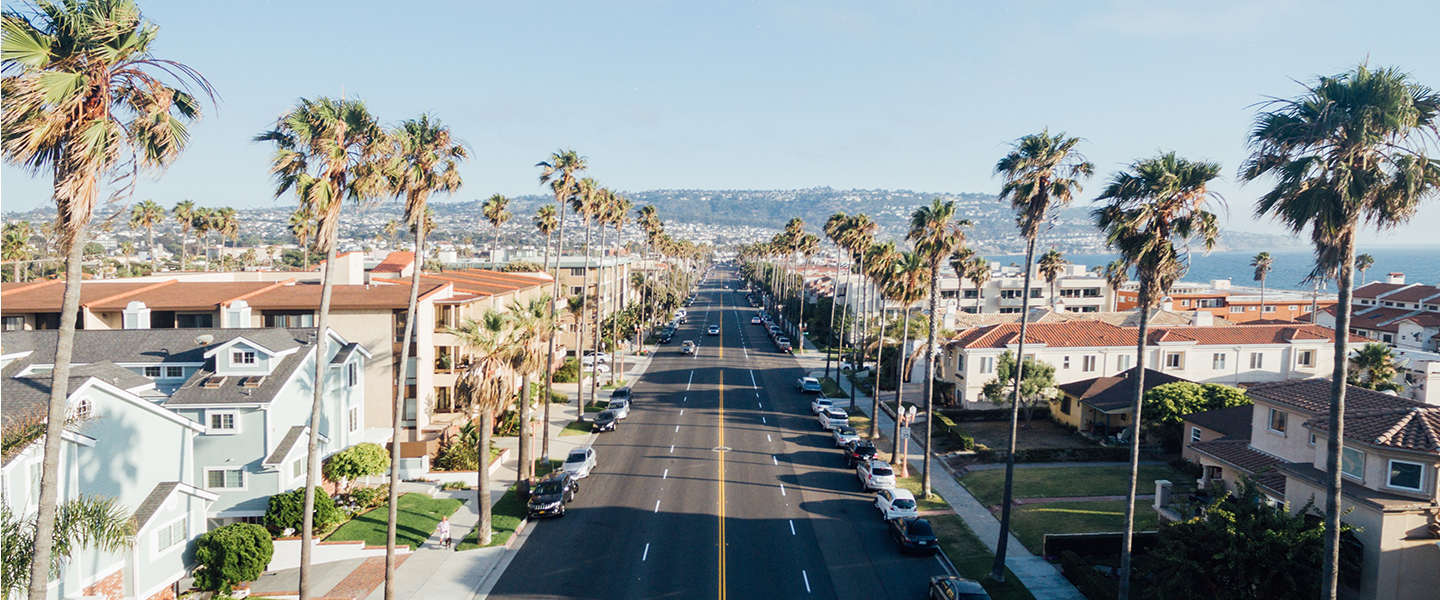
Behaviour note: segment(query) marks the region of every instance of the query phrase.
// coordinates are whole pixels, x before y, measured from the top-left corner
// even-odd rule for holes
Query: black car
[[[938,541],[928,521],[922,518],[902,518],[888,521],[891,536],[899,546],[902,552],[913,553],[933,554],[938,551]]]
[[[928,599],[933,600],[990,600],[991,598],[981,585],[975,581],[954,576],[935,576],[930,579]]]
[[[592,426],[592,431],[599,432],[614,431],[617,423],[616,415],[613,411],[605,410],[599,413],[594,419]]]
[[[675,334],[675,329],[671,328],[663,328],[657,334],[657,341],[662,344],[670,342]]]
[[[566,509],[565,505],[572,501],[579,490],[578,481],[571,475],[567,473],[558,473],[537,483],[530,491],[530,495],[527,505],[528,517],[533,518],[544,516],[552,516],[559,517],[564,516]]]
[[[877,450],[873,443],[868,440],[862,439],[848,442],[844,449],[848,466],[853,466],[862,461],[867,461],[876,456]]]

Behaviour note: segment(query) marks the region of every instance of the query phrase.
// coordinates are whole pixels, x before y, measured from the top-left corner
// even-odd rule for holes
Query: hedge
[[[1015,460],[1020,463],[1039,462],[1119,462],[1128,460],[1130,449],[1124,446],[1102,447],[1067,448],[1034,448],[1017,450]],[[1006,453],[999,450],[983,450],[976,453],[976,457],[984,462],[1004,460]]]
[[[975,442],[973,437],[963,432],[954,421],[942,413],[936,413],[936,418],[939,432],[947,436],[952,440],[963,450],[969,451],[975,449]]]

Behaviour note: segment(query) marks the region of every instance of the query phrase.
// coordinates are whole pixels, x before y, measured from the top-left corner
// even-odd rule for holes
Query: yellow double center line
[[[718,415],[719,419],[717,453],[718,457],[718,600],[725,600],[727,595],[726,535],[725,464],[725,438],[723,392],[723,366],[719,372],[718,395]],[[724,298],[722,294],[720,318],[720,335],[717,347],[717,358],[723,358],[723,328]]]

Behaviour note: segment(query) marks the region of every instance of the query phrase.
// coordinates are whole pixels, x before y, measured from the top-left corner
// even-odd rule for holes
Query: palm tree
[[[298,204],[316,218],[314,245],[327,254],[316,326],[318,332],[310,423],[320,424],[329,353],[328,321],[336,269],[336,244],[343,204],[347,198],[359,203],[387,192],[386,170],[380,159],[389,150],[390,138],[359,100],[321,98],[314,100],[302,98],[291,111],[281,116],[274,129],[259,134],[253,139],[274,144],[271,172],[276,181],[275,194],[277,198],[292,190],[296,193]],[[319,470],[318,426],[312,426],[308,438],[299,581],[299,597],[308,598],[313,530],[314,491]]]
[[[1112,310],[1118,310],[1118,304],[1119,298],[1118,293],[1120,288],[1128,279],[1128,273],[1129,267],[1123,259],[1118,259],[1109,263],[1104,267],[1103,276],[1111,290],[1112,300]]]
[[[506,315],[515,334],[512,344],[514,348],[513,357],[513,367],[521,376],[520,399],[518,413],[520,423],[517,478],[517,483],[534,478],[534,459],[532,455],[531,400],[530,383],[532,375],[549,374],[549,365],[543,363],[545,346],[550,332],[547,306],[550,302],[550,297],[546,295],[526,302],[515,301],[509,308]],[[548,404],[549,398],[541,399]]]
[[[957,218],[955,202],[935,198],[931,205],[918,208],[912,213],[908,237],[915,247],[915,253],[929,264],[929,310],[927,344],[925,351],[926,373],[924,396],[925,425],[922,488],[922,498],[931,495],[930,456],[932,436],[931,423],[933,414],[934,362],[934,352],[936,331],[939,318],[938,305],[940,268],[945,259],[963,249],[965,240],[963,229],[971,224],[968,220]]]
[[[559,262],[563,256],[565,207],[577,190],[576,174],[586,169],[587,163],[586,159],[573,150],[561,150],[551,154],[548,161],[542,161],[534,165],[543,169],[538,181],[542,184],[550,184],[559,212],[556,222],[556,271],[552,280],[552,300],[550,312],[551,335],[549,339],[547,354],[547,367],[554,364],[554,350],[558,321],[555,304],[559,298]],[[542,454],[545,460],[550,460],[549,409],[549,399],[552,395],[553,377],[546,377],[545,390],[546,399],[545,410],[545,424],[542,437]],[[583,409],[578,417],[583,420]]]
[[[193,211],[190,225],[198,234],[201,248],[204,252],[205,264],[205,270],[209,271],[212,266],[209,257],[209,253],[208,236],[211,230],[214,222],[211,209],[203,207],[199,207]]]
[[[239,234],[239,228],[238,215],[235,209],[231,207],[224,207],[217,210],[214,214],[217,221],[217,226],[216,231],[220,234],[222,241],[222,247],[225,239],[231,240],[232,244],[238,240]]]
[[[612,198],[611,211],[609,222],[615,229],[615,240],[612,255],[617,260],[612,270],[613,288],[618,296],[614,311],[618,313],[625,305],[625,296],[626,288],[622,284],[619,265],[620,240],[623,227],[630,222],[629,214],[633,206],[630,200],[617,194]],[[624,354],[619,329],[620,319],[616,318],[611,320],[612,326],[612,337],[618,358],[610,374],[610,383],[614,386],[619,369],[624,365]]]
[[[1359,271],[1362,277],[1362,285],[1368,284],[1368,277],[1366,274],[1369,269],[1373,267],[1375,260],[1372,254],[1364,253],[1356,256],[1355,263],[1356,270]]]
[[[458,164],[469,156],[463,143],[455,140],[451,130],[439,121],[422,114],[419,118],[403,121],[391,134],[393,149],[391,159],[386,166],[386,174],[391,191],[404,202],[403,217],[415,230],[413,250],[415,264],[412,273],[399,365],[409,365],[411,343],[416,339],[415,324],[418,307],[418,295],[425,251],[425,236],[431,229],[428,200],[434,193],[453,194],[463,186]],[[391,463],[387,525],[385,599],[394,599],[394,577],[400,458],[399,449],[404,412],[405,368],[397,372],[393,389]]]
[[[510,358],[512,332],[504,316],[493,310],[484,314],[479,321],[470,319],[451,331],[473,359],[469,367],[456,382],[456,398],[463,407],[467,407],[479,425],[477,483],[476,503],[480,514],[477,535],[478,545],[485,546],[492,541],[492,516],[488,462],[491,436],[494,426],[494,414],[511,394],[513,377]]]
[[[494,229],[494,236],[490,254],[491,268],[498,268],[498,239],[502,225],[512,217],[511,213],[507,210],[510,200],[501,194],[494,194],[483,203],[482,214]]]
[[[1051,248],[1037,261],[1037,270],[1047,282],[1050,294],[1050,305],[1053,310],[1056,302],[1055,282],[1068,262],[1057,249]]]
[[[903,407],[903,386],[910,372],[907,348],[909,344],[912,317],[911,312],[915,304],[926,298],[930,285],[928,278],[930,271],[929,263],[920,252],[901,252],[894,265],[893,278],[887,290],[890,299],[900,306],[901,343],[897,351],[895,402],[896,410],[895,429],[892,438],[892,458],[900,468],[902,476],[908,475],[908,457],[901,454],[901,431],[899,414]]]
[[[291,234],[297,239],[303,262],[302,270],[308,271],[311,252],[310,239],[315,235],[315,220],[308,207],[302,205],[292,212],[289,218],[287,227]]]
[[[65,420],[76,317],[79,307],[85,239],[102,185],[110,185],[122,195],[131,189],[139,168],[163,168],[176,158],[189,140],[186,122],[199,118],[199,100],[187,91],[194,88],[213,98],[213,90],[200,73],[181,63],[150,54],[159,29],[144,19],[132,0],[34,0],[34,11],[5,10],[3,17],[3,51],[4,93],[0,95],[0,126],[4,160],[33,174],[45,173],[50,179],[58,216],[55,222],[59,250],[66,255],[65,283],[48,408],[34,552],[28,595],[33,600],[45,599],[56,524],[61,433]]]
[[[558,226],[558,220],[555,206],[547,204],[540,206],[533,219],[533,223],[538,231],[545,236],[545,247],[542,265],[542,271],[550,273],[549,261],[552,238]]]
[[[160,205],[152,200],[148,199],[135,205],[131,210],[129,226],[134,229],[144,229],[147,233],[148,248],[152,271],[158,271],[157,254],[154,238],[154,228],[164,221],[166,212]]]
[[[22,264],[33,257],[31,239],[35,234],[34,229],[28,221],[17,221],[19,222],[5,223],[3,231],[3,260],[13,262],[13,274],[12,281],[18,282],[22,280]]]
[[[835,310],[839,300],[839,275],[841,264],[843,260],[840,251],[842,238],[847,232],[849,224],[849,217],[843,212],[836,212],[829,217],[822,229],[825,235],[837,248],[831,299],[831,309],[828,322],[829,326],[830,338],[827,343],[825,367],[824,376],[828,378],[830,374],[831,354],[834,347],[841,343],[835,331]],[[839,381],[838,371],[836,380]]]
[[[1250,266],[1254,268],[1253,279],[1261,283],[1260,306],[1260,313],[1259,318],[1265,318],[1265,303],[1266,281],[1269,273],[1273,267],[1273,257],[1267,252],[1260,252],[1251,259]]]
[[[53,549],[48,566],[41,568],[50,575],[58,577],[61,569],[76,551],[86,548],[107,552],[119,552],[133,547],[135,528],[130,512],[114,498],[84,495],[64,502],[56,509],[57,517],[51,541]],[[0,597],[16,597],[28,587],[31,580],[37,525],[33,516],[28,518],[15,515],[8,505],[0,505],[0,532],[4,536],[6,552],[3,585],[0,585]]]
[[[1127,494],[1125,535],[1122,541],[1119,598],[1125,599],[1129,596],[1136,489],[1138,479],[1140,436],[1149,314],[1184,272],[1188,264],[1188,253],[1177,250],[1175,244],[1197,239],[1208,252],[1218,240],[1217,218],[1207,208],[1207,204],[1215,195],[1207,186],[1220,172],[1219,164],[1186,160],[1171,152],[1132,163],[1128,170],[1115,174],[1096,202],[1107,202],[1093,211],[1096,224],[1105,234],[1108,246],[1118,252],[1127,266],[1134,269],[1139,283],[1138,300],[1139,318],[1130,423],[1130,477]]]
[[[1355,351],[1349,358],[1350,366],[1349,383],[1369,389],[1383,391],[1401,391],[1403,387],[1393,381],[1399,371],[1400,365],[1395,359],[1390,346],[1384,343],[1368,343]]]
[[[872,418],[870,426],[869,437],[873,439],[878,435],[878,418],[880,407],[880,379],[879,375],[882,363],[885,340],[885,314],[890,290],[896,277],[896,266],[902,256],[892,241],[874,244],[865,250],[865,259],[869,264],[865,274],[871,279],[875,292],[878,315],[876,333],[876,349],[874,386],[872,396]]]
[[[997,162],[994,171],[1004,179],[999,197],[1002,202],[1008,202],[1017,215],[1017,224],[1026,243],[1022,298],[1017,354],[1019,361],[1013,390],[1000,530],[990,577],[1003,582],[1009,536],[1014,472],[1014,458],[1021,400],[1020,383],[1023,379],[1023,363],[1035,245],[1042,225],[1046,223],[1050,212],[1065,207],[1082,188],[1080,180],[1093,174],[1094,166],[1074,149],[1081,140],[1061,133],[1051,136],[1047,130],[1018,139],[1008,154]]]
[[[796,342],[794,351],[797,355],[803,353],[803,346],[805,331],[805,323],[803,319],[806,302],[806,291],[804,285],[804,273],[799,271],[796,282],[799,300],[799,305],[796,323]],[[819,238],[816,234],[806,233],[797,239],[793,249],[808,262],[819,250]]]
[[[991,277],[991,271],[989,262],[978,255],[973,255],[964,264],[962,277],[972,283],[976,289],[975,315],[982,313],[983,291],[984,287]],[[961,274],[957,270],[957,275]]]
[[[180,270],[185,271],[187,267],[189,234],[194,225],[198,210],[193,201],[185,200],[176,204],[171,211],[171,215],[181,229],[181,251]]]
[[[580,362],[580,384],[576,400],[580,420],[584,421],[584,407],[585,397],[583,391],[585,371],[583,361],[585,328],[589,321],[584,317],[588,311],[589,287],[591,235],[592,220],[595,215],[603,189],[593,178],[584,178],[578,182],[576,193],[571,199],[571,204],[576,213],[581,216],[585,226],[584,261],[580,294],[581,302],[581,317],[577,322],[577,346],[575,350],[576,359]],[[592,380],[594,374],[592,365]]]
[[[867,276],[865,263],[868,249],[874,244],[874,234],[879,226],[867,215],[861,214],[851,216],[844,237],[847,249],[857,261],[855,273],[859,278],[863,279]],[[852,365],[857,369],[864,364],[864,353],[863,344],[857,344],[858,348],[857,357],[852,359]],[[862,316],[860,339],[864,339],[869,321],[869,312]],[[867,306],[869,298],[865,296],[857,306],[857,311]],[[868,286],[861,286],[864,293],[869,294]]]
[[[1309,228],[1317,260],[1311,278],[1334,278],[1338,286],[1328,434],[1326,513],[1322,597],[1333,598],[1337,595],[1340,524],[1340,460],[1347,373],[1347,335],[1351,309],[1356,232],[1362,219],[1384,230],[1407,222],[1422,199],[1435,196],[1440,188],[1440,163],[1424,154],[1440,135],[1440,94],[1410,79],[1409,75],[1391,67],[1374,70],[1362,65],[1347,73],[1321,78],[1296,98],[1271,100],[1257,117],[1249,138],[1252,153],[1240,172],[1245,182],[1272,175],[1277,184],[1257,201],[1256,214],[1276,217],[1297,234]]]

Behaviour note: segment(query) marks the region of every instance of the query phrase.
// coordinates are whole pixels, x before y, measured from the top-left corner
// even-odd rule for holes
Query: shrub
[[[272,533],[281,534],[288,530],[298,531],[302,528],[304,496],[304,488],[299,488],[270,497],[264,519],[266,526]],[[322,489],[317,486],[315,490],[313,521],[314,531],[325,531],[336,525],[345,517],[336,506],[333,499]]]
[[[1116,597],[1116,580],[1100,572],[1090,563],[1071,550],[1067,550],[1060,553],[1060,561],[1062,574],[1087,598],[1095,600],[1106,600]]]
[[[325,460],[322,466],[322,474],[326,480],[333,482],[351,482],[362,477],[383,474],[390,469],[390,457],[383,447],[373,443],[360,443],[340,451]]]
[[[578,360],[573,357],[567,357],[561,367],[555,371],[552,381],[558,383],[572,383],[579,380],[580,366]]]
[[[476,470],[478,466],[477,451],[473,444],[464,443],[457,438],[441,448],[435,460],[435,467],[441,470],[456,471]]]
[[[374,508],[388,500],[389,489],[389,485],[380,485],[371,487],[358,487],[349,491],[349,501],[362,509]]]
[[[447,482],[441,485],[440,489],[445,490],[459,490],[468,489],[468,484],[458,481],[450,481],[452,482]]]
[[[497,422],[494,434],[498,436],[518,436],[520,431],[519,414],[517,410],[509,410],[504,413]]]
[[[264,528],[258,525],[243,523],[236,523],[217,528],[203,534],[196,539],[195,560],[199,566],[194,575],[195,585],[201,589],[228,593],[235,584],[256,580],[267,567],[273,555],[273,542]]]
[[[976,445],[973,437],[963,432],[955,422],[945,415],[940,413],[936,413],[936,418],[939,425],[940,432],[948,437],[952,440],[963,450],[975,450]]]

